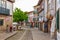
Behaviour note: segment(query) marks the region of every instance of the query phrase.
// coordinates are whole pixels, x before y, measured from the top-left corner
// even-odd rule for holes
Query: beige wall
[[[3,19],[3,24],[4,25],[0,26],[0,31],[3,30],[3,31],[6,30],[6,26],[9,25],[13,24],[12,23],[12,16],[8,16],[0,15],[0,19]]]

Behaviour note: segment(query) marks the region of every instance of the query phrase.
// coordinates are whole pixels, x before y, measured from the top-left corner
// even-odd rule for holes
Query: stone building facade
[[[9,26],[12,25],[13,19],[13,15],[12,17],[13,13],[12,15],[13,10],[13,6],[14,0],[0,0],[0,30],[5,31],[8,24]]]

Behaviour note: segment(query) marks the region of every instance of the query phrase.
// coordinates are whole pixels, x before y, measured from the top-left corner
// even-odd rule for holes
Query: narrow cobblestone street
[[[26,29],[25,35],[24,32],[21,31],[20,33],[20,31],[15,35],[7,39],[8,40],[53,40],[55,39],[51,39],[49,34],[47,33],[42,32],[39,30],[37,29],[39,28],[29,28],[25,27],[24,29]]]
[[[17,0],[19,1],[15,0],[0,0],[0,40],[60,40],[60,0]]]

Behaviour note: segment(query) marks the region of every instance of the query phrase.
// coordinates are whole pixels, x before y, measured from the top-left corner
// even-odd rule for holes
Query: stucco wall
[[[6,28],[7,25],[12,25],[12,16],[8,16],[0,15],[0,19],[3,19],[3,24],[4,25],[0,26],[0,32],[1,30],[4,31],[6,30]]]

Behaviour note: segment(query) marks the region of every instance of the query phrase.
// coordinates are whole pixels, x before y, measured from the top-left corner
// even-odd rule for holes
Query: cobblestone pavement
[[[8,32],[3,31],[1,32],[0,30],[0,40],[4,40],[11,36],[16,34],[17,32],[18,31]]]
[[[19,38],[23,35],[24,31],[17,31],[19,32],[15,35],[14,35],[11,37],[5,40],[16,40],[21,39]]]
[[[49,33],[45,33],[39,30],[37,29],[39,28],[26,28],[26,27],[23,29],[27,29],[26,32],[19,31],[17,34],[12,37],[7,39],[8,40],[53,40],[55,39],[51,39]],[[24,35],[24,36],[22,35],[23,33]],[[26,34],[24,34],[24,33],[25,33]]]
[[[30,30],[27,30],[27,31],[22,40],[33,40],[32,34]]]
[[[56,39],[51,39],[50,36],[50,34],[49,33],[45,33],[41,31],[39,31],[36,27],[35,29],[31,29],[33,37],[33,40],[55,40]]]

